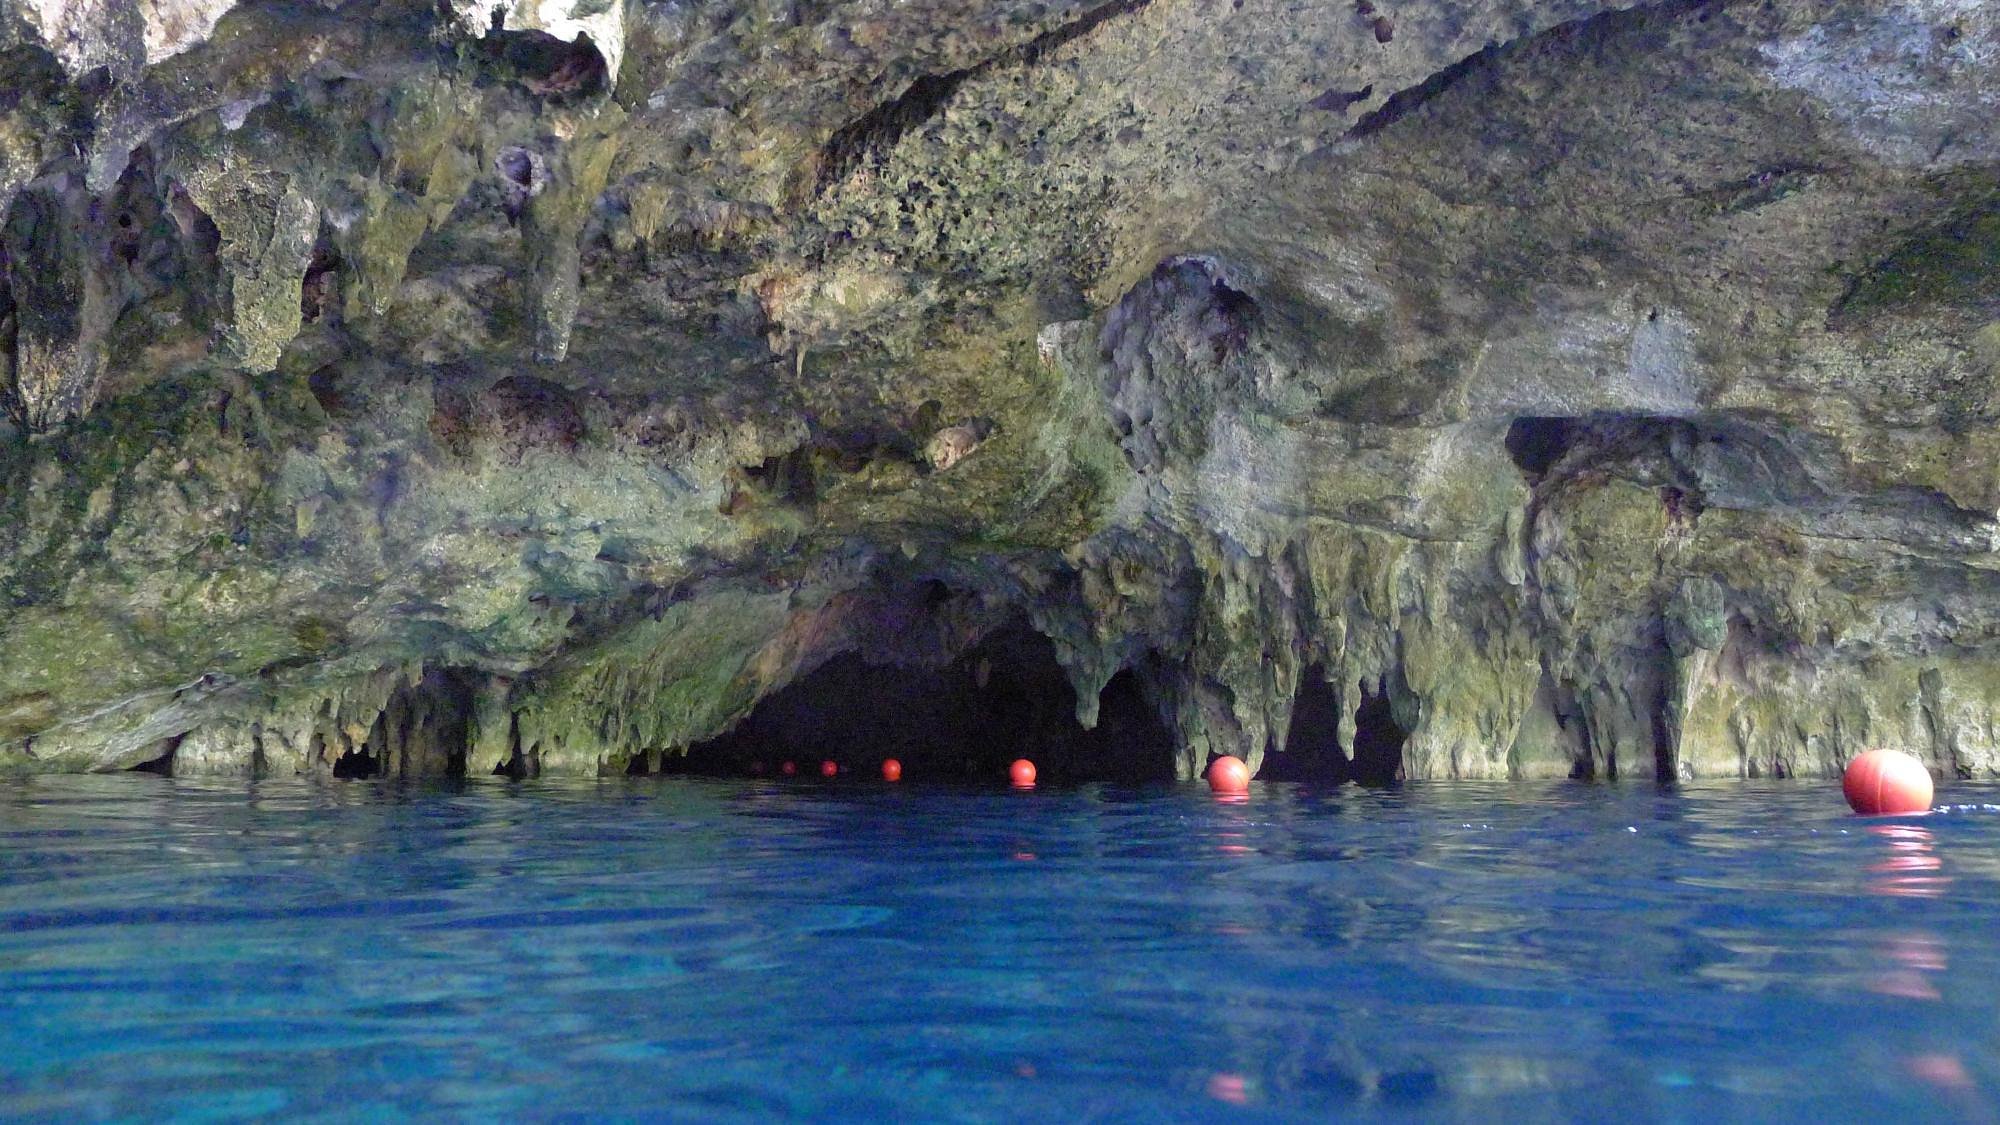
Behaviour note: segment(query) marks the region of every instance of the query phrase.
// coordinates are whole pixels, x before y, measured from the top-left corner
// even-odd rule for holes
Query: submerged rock
[[[0,769],[411,775],[644,771],[726,734],[795,684],[872,683],[846,660],[946,677],[963,709],[994,685],[1035,684],[1037,761],[1073,777],[1062,748],[1112,744],[1061,733],[1046,675],[1005,661],[1053,659],[1078,728],[1098,724],[1102,698],[1189,778],[1216,755],[1334,754],[1339,777],[1829,776],[1864,746],[1906,748],[1941,773],[2000,775],[2000,284],[2000,137],[1991,126],[2000,14],[1931,0],[1408,0],[1377,12],[1334,0],[1319,15],[1269,0],[538,5],[103,3],[89,9],[0,2]]]

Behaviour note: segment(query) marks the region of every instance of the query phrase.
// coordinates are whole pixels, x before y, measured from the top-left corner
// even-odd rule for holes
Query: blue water
[[[0,1114],[10,1118],[312,1118],[612,1116],[691,1120],[1311,1120],[1372,1114],[1448,1120],[1991,1120],[2000,1078],[2000,816],[2000,787],[1953,785],[1939,795],[1955,811],[1884,823],[1849,818],[1828,784],[1734,784],[1667,795],[1650,787],[1414,785],[1386,792],[1263,785],[1246,803],[1221,803],[1196,787],[1011,791],[661,778],[573,785],[493,782],[422,788],[362,783],[213,785],[138,776],[34,780],[0,784]]]

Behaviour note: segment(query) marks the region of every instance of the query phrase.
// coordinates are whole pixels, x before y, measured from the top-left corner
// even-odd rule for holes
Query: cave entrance
[[[1335,785],[1351,780],[1352,766],[1339,738],[1340,702],[1322,666],[1314,663],[1302,673],[1295,695],[1283,753],[1267,754],[1258,775],[1263,780]]]
[[[381,764],[379,758],[365,748],[355,748],[347,751],[334,761],[331,767],[331,777],[343,780],[362,780],[375,778],[381,774]]]
[[[177,736],[170,739],[164,740],[155,747],[160,751],[155,757],[129,767],[127,772],[145,773],[163,777],[172,777],[175,756],[181,737]]]
[[[1578,422],[1570,417],[1519,417],[1511,423],[1505,438],[1505,448],[1516,467],[1531,478],[1541,478],[1567,453],[1575,442]]]
[[[1396,720],[1387,692],[1369,693],[1364,685],[1360,685],[1361,701],[1357,709],[1352,768],[1352,779],[1364,786],[1387,786],[1403,779],[1403,749],[1409,733]]]
[[[904,780],[962,780],[985,782],[1004,778],[1009,761],[1023,756],[1035,761],[1041,782],[1056,784],[1102,781],[1135,783],[1173,779],[1173,739],[1132,672],[1116,675],[1101,692],[1099,724],[1087,731],[1075,719],[1075,695],[1050,643],[1021,620],[999,629],[946,667],[932,668],[871,664],[856,653],[838,656],[764,700],[734,729],[659,762],[662,773],[778,776],[788,760],[800,777],[818,777],[821,763],[831,760],[856,777],[874,777],[883,758],[895,757],[904,765]]]
[[[1267,755],[1259,775],[1264,780],[1336,785],[1351,781],[1366,786],[1385,786],[1399,782],[1403,776],[1403,751],[1409,732],[1397,721],[1385,685],[1383,692],[1370,692],[1365,681],[1355,685],[1359,696],[1352,747],[1343,748],[1340,738],[1341,702],[1320,665],[1312,665],[1302,674],[1294,700],[1284,753]]]
[[[391,695],[364,741],[347,749],[331,763],[330,772],[335,779],[424,778],[464,777],[466,748],[473,693],[471,677],[456,669],[429,669],[416,684],[401,685]],[[323,760],[323,750],[315,747],[314,760]]]

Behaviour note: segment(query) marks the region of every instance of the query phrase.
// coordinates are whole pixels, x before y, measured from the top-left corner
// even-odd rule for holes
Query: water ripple
[[[568,1114],[676,1119],[1190,1120],[1227,1113],[1282,1121],[1379,1114],[1467,1120],[1586,1117],[1788,1119],[1852,1114],[1978,1121],[2000,1084],[2000,789],[1950,786],[1941,816],[1878,822],[1849,818],[1827,786],[1412,785],[1388,792],[1261,785],[1248,802],[1219,804],[1197,787],[994,790],[691,780],[417,786],[198,783],[122,776],[0,783],[0,1116],[33,1118],[515,1116]]]

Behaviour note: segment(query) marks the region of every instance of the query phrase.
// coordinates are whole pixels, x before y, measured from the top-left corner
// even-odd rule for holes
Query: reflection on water
[[[1917,824],[1867,824],[1866,831],[1882,840],[1889,854],[1884,858],[1868,866],[1868,870],[1879,877],[1870,881],[1870,889],[1878,894],[1920,897],[1941,896],[1951,884],[1951,877],[1943,873],[1944,864],[1935,847],[1936,838],[1929,828]]]
[[[49,1117],[600,1113],[728,1120],[779,1117],[1045,1119],[1414,1113],[1428,1118],[1847,1119],[1985,1120],[2000,1083],[2000,807],[1982,810],[1980,786],[1955,787],[1952,814],[1877,823],[1846,816],[1836,789],[1801,784],[1700,787],[1417,785],[1386,791],[1258,785],[1247,800],[1216,801],[1201,787],[976,790],[851,783],[666,779],[449,786],[210,784],[150,778],[43,779],[0,785],[0,1115]]]

